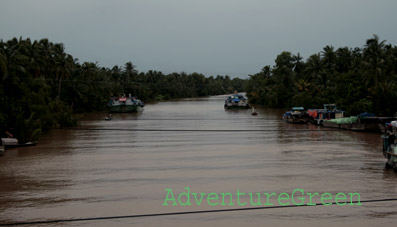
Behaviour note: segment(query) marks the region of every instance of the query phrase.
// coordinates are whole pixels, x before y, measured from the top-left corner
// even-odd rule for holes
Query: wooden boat
[[[249,109],[250,107],[250,105],[248,103],[248,102],[247,98],[240,94],[237,94],[237,93],[228,97],[225,101],[224,108],[227,109]]]
[[[143,102],[136,97],[126,97],[122,96],[124,97],[114,97],[110,98],[108,105],[110,113],[111,112],[122,113],[133,112],[137,112],[143,110],[144,104],[144,102]]]
[[[24,147],[33,146],[37,145],[37,142],[33,142],[21,143],[15,138],[1,138],[2,146],[3,146],[8,149],[9,148]]]
[[[361,124],[365,124],[365,131],[370,131],[384,133],[385,129],[385,125],[388,123],[395,121],[397,119],[394,117],[380,117],[373,116],[369,117],[364,117],[359,119],[359,121]]]
[[[335,104],[324,104],[324,108],[322,109],[310,109],[306,112],[308,112],[310,122],[316,125],[323,125],[324,121],[327,120],[343,118],[344,116],[344,112],[346,111],[339,110],[337,109]]]
[[[359,131],[378,132],[382,133],[385,132],[385,125],[389,122],[396,119],[393,117],[377,117],[373,114],[365,113],[360,113],[359,115],[355,116],[348,117],[328,120],[323,120],[323,126],[325,127],[345,129],[355,131]],[[396,125],[397,127],[397,123],[396,121]]]
[[[336,128],[349,130],[354,131],[366,131],[366,125],[364,124],[359,123],[359,122],[356,117],[345,117],[347,118],[343,118],[328,120],[324,120],[323,122],[323,126],[325,127],[332,128]]]
[[[303,107],[293,107],[291,111],[287,111],[283,116],[283,120],[289,123],[293,123],[297,124],[306,123],[308,122],[308,115],[306,111],[305,112]]]
[[[26,147],[33,146],[37,145],[37,142],[28,142],[26,143],[21,143],[10,145],[8,145],[4,146],[8,149],[9,148]]]

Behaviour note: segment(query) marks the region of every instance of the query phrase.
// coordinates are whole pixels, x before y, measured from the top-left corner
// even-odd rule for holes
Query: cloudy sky
[[[289,51],[295,54],[300,53],[305,59],[312,54],[320,52],[327,44],[336,47],[362,47],[367,39],[375,34],[389,43],[397,46],[397,0],[391,0],[0,0],[0,38],[4,41],[17,37],[36,39],[47,38],[51,41],[65,43],[66,51],[82,62],[86,61],[97,62],[100,66],[111,67],[132,61],[139,71],[156,70],[166,73],[177,72],[199,72],[208,75],[227,75],[244,77],[260,71],[264,65],[274,65],[274,58],[283,51]]]

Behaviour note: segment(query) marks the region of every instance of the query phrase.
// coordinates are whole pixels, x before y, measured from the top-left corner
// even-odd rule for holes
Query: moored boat
[[[4,146],[4,150],[5,148],[9,148],[24,147],[33,146],[37,145],[37,142],[33,142],[21,143],[15,138],[1,138],[2,146]]]
[[[250,107],[249,103],[248,102],[247,98],[240,94],[237,94],[237,93],[228,97],[225,101],[224,108],[227,109],[249,109]]]
[[[124,97],[114,97],[110,98],[108,105],[110,113],[111,112],[122,113],[133,112],[137,112],[142,110],[144,106],[144,103],[136,97],[126,97],[122,96]]]
[[[323,121],[323,125],[324,127],[333,128],[337,128],[350,130],[355,131],[365,131],[366,129],[365,124],[362,124],[360,123],[358,118],[354,116],[350,116],[352,117],[347,117],[335,119],[325,120]]]
[[[356,116],[347,117],[336,119],[328,120],[324,120],[323,125],[325,127],[338,128],[342,129],[346,129],[354,131],[358,131],[377,132],[383,133],[385,130],[385,126],[388,122],[392,122],[396,119],[393,117],[377,117],[373,114],[367,113],[361,113]]]
[[[20,143],[13,145],[7,145],[4,147],[8,148],[11,148],[24,147],[34,146],[37,145],[37,142],[28,142],[26,143]]]
[[[366,130],[367,131],[371,131],[383,133],[385,129],[385,124],[389,123],[396,120],[396,118],[394,117],[382,117],[370,116],[372,117],[368,117],[360,118],[359,120],[361,124],[365,124]]]
[[[307,123],[308,121],[308,115],[306,111],[305,112],[303,107],[293,107],[291,111],[287,111],[283,116],[283,120],[289,123]]]
[[[324,104],[324,108],[322,109],[310,109],[306,112],[308,112],[310,122],[316,125],[323,125],[324,121],[327,120],[343,118],[344,116],[344,112],[346,111],[338,110],[335,104]]]

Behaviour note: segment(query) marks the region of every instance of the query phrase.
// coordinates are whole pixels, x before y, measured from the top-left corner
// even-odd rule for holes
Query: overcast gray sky
[[[156,70],[166,73],[177,72],[197,72],[209,75],[226,74],[243,77],[259,72],[264,65],[274,65],[274,58],[283,51],[289,51],[295,54],[300,53],[305,59],[312,54],[320,52],[327,44],[336,47],[362,47],[367,39],[376,34],[388,43],[397,45],[397,0],[391,0],[0,0],[0,38],[4,41],[17,37],[36,39],[47,38],[53,42],[61,42],[65,44],[66,50],[81,62],[87,61],[96,62],[101,66],[110,67],[132,61],[139,71]]]

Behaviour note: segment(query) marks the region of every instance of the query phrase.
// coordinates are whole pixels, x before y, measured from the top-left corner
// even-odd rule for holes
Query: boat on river
[[[309,121],[314,124],[317,125],[323,125],[324,121],[327,120],[343,118],[344,116],[344,111],[337,109],[336,105],[334,104],[324,104],[324,108],[322,109],[309,109],[307,112],[309,116]]]
[[[383,133],[385,130],[385,125],[389,123],[397,120],[395,117],[384,117],[371,116],[367,117],[360,117],[359,119],[360,123],[365,125],[365,131],[370,131]]]
[[[380,135],[383,141],[383,154],[387,161],[385,165],[386,170],[387,169],[393,169],[397,174],[397,144],[395,144],[396,132],[397,126],[397,122],[395,120],[391,123],[386,124],[384,134]]]
[[[127,97],[124,96],[120,97],[114,97],[110,98],[108,105],[109,109],[110,112],[121,113],[135,112],[142,111],[144,106],[144,102],[143,102],[139,99],[136,97],[132,96]]]
[[[323,121],[323,127],[336,128],[345,129],[353,131],[359,131],[378,132],[383,133],[385,130],[385,124],[394,120],[394,117],[377,117],[373,114],[365,113],[361,113],[357,116],[345,117],[336,119],[326,120]]]
[[[287,111],[283,116],[283,120],[289,123],[294,123],[298,124],[307,123],[309,118],[307,117],[309,117],[306,111],[304,111],[304,107],[293,107],[291,111]]]
[[[31,142],[21,143],[15,138],[1,138],[1,146],[4,146],[4,150],[5,148],[9,148],[26,147],[33,146],[37,145],[37,142]]]
[[[249,109],[250,107],[249,102],[248,104],[248,99],[242,95],[237,93],[228,97],[225,101],[224,108],[227,109]]]

